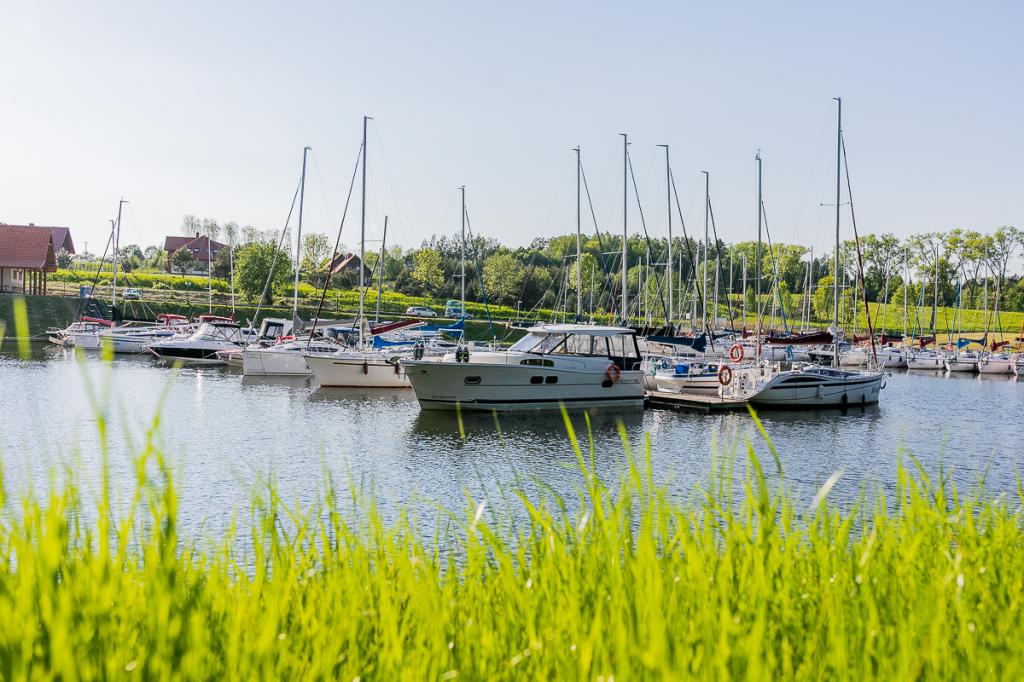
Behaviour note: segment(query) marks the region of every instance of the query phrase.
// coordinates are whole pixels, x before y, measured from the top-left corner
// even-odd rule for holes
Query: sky
[[[1016,34],[1024,23],[1024,5],[1008,2],[713,3],[491,2],[290,3],[182,1],[172,3],[0,0],[0,93],[0,222],[70,226],[78,248],[101,253],[121,196],[127,200],[120,243],[154,244],[179,231],[184,214],[270,229],[283,226],[300,174],[303,146],[313,147],[307,173],[303,230],[336,234],[360,140],[363,116],[368,114],[367,248],[378,248],[385,214],[389,220],[388,243],[414,246],[432,235],[459,232],[458,186],[464,185],[472,231],[514,246],[575,230],[575,146],[580,145],[599,226],[622,230],[622,137],[627,132],[641,206],[650,236],[666,234],[665,152],[656,145],[668,143],[684,219],[691,234],[703,232],[703,174],[707,169],[718,235],[729,242],[756,238],[756,151],[764,157],[764,203],[772,239],[826,250],[834,236],[835,176],[836,96],[840,96],[859,231],[908,234],[956,227],[989,231],[1004,223],[1024,227],[1023,53]],[[359,235],[359,182],[341,240],[351,246]],[[635,197],[630,197],[629,231],[642,230]],[[853,236],[844,208],[843,238]],[[584,230],[594,230],[584,203]]]

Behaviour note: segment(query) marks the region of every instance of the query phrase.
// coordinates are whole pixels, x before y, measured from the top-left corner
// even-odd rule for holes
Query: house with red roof
[[[55,272],[57,268],[53,244],[53,233],[48,229],[40,229],[34,226],[22,226],[0,225],[0,293],[8,293],[38,295],[47,293],[47,273]]]
[[[172,272],[172,260],[175,253],[181,249],[188,249],[192,254],[193,258],[200,266],[196,271],[201,272],[206,272],[210,262],[215,261],[222,250],[229,249],[228,245],[210,239],[204,235],[194,236],[169,236],[165,237],[164,250],[167,254],[166,269],[168,273]]]
[[[49,230],[51,234],[55,254],[63,249],[72,254],[76,254],[75,247],[70,232],[70,228],[58,226],[40,226],[30,222],[26,225],[8,225],[12,227],[25,227],[43,230]],[[4,223],[0,223],[0,225],[7,225]]]

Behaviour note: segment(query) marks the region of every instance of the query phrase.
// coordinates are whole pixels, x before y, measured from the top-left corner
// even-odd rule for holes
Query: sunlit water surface
[[[562,417],[556,413],[462,415],[462,431],[454,413],[421,412],[410,390],[320,389],[306,380],[253,379],[222,368],[169,370],[144,357],[117,357],[111,362],[35,344],[31,361],[17,358],[10,344],[0,349],[0,458],[7,493],[44,488],[67,464],[93,487],[103,460],[96,414],[106,414],[111,472],[116,489],[127,491],[134,480],[134,462],[158,416],[155,443],[173,464],[185,527],[222,527],[235,512],[244,517],[255,487],[273,478],[286,502],[307,505],[322,495],[329,476],[339,485],[372,490],[388,516],[409,507],[428,517],[437,504],[455,510],[486,497],[494,507],[512,487],[573,498],[582,480]],[[807,500],[834,471],[843,475],[831,495],[848,502],[866,487],[892,487],[899,455],[916,457],[933,475],[942,467],[962,487],[973,487],[982,478],[990,491],[1013,491],[1024,460],[1024,379],[899,372],[888,378],[880,406],[841,412],[763,412],[760,417],[779,454],[787,484]],[[737,476],[743,474],[748,438],[773,470],[774,466],[748,413],[706,414],[657,410],[591,414],[591,429],[597,473],[612,481],[622,474],[627,461],[619,430],[621,425],[634,452],[642,453],[649,435],[654,476],[680,498],[695,495],[711,471],[713,448],[737,454]],[[586,449],[587,427],[581,414],[571,417]]]

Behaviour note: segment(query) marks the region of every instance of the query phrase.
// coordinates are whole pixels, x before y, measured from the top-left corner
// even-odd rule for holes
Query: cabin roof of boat
[[[635,334],[635,330],[628,328],[593,325],[571,324],[545,324],[529,328],[526,331],[532,334],[578,334],[603,337],[608,337],[620,334]]]

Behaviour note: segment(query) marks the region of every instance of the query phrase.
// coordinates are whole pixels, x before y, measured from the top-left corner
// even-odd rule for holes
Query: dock
[[[745,410],[747,402],[744,398],[726,398],[716,395],[685,393],[676,393],[657,391],[646,391],[645,406],[652,408],[699,411],[706,413]]]

